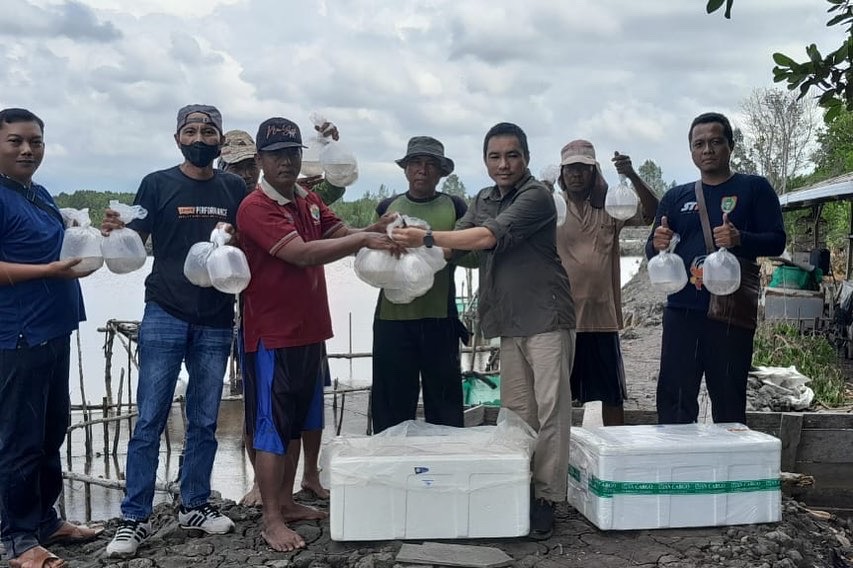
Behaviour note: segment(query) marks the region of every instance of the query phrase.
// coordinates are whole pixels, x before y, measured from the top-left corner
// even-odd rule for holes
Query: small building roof
[[[781,195],[779,198],[782,210],[786,211],[804,208],[827,202],[853,199],[853,172],[851,172]]]

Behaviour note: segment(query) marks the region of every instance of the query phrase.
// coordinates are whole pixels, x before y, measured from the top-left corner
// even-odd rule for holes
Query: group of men
[[[607,187],[592,143],[576,139],[562,149],[558,187],[567,204],[567,220],[558,228],[553,188],[531,176],[527,135],[515,123],[497,123],[483,138],[483,160],[494,185],[481,190],[470,203],[437,191],[438,181],[455,170],[440,141],[428,136],[413,137],[398,164],[404,171],[409,190],[378,204],[376,222],[363,230],[347,227],[327,206],[345,191],[320,180],[299,178],[303,144],[298,125],[281,117],[262,122],[253,141],[245,131],[224,132],[220,112],[210,105],[190,105],[179,110],[174,138],[185,160],[180,165],[145,176],[135,198],[150,214],[127,225],[153,243],[154,266],[146,281],[145,310],[139,332],[138,420],[129,443],[121,523],[106,550],[109,556],[131,557],[152,534],[151,517],[159,449],[181,364],[188,368],[187,433],[180,479],[179,526],[215,534],[233,531],[234,523],[210,502],[210,476],[217,447],[215,429],[235,315],[241,321],[247,446],[254,465],[258,493],[251,499],[263,503],[263,537],[274,550],[289,551],[306,545],[287,523],[326,515],[292,500],[300,447],[305,445],[306,471],[302,486],[324,497],[316,466],[322,428],[325,342],[333,335],[323,266],[367,247],[398,256],[415,247],[441,247],[450,264],[436,275],[432,290],[408,304],[393,304],[380,292],[374,319],[372,412],[376,432],[414,417],[421,389],[426,420],[438,424],[463,425],[459,346],[469,337],[456,312],[453,270],[460,262],[480,267],[479,329],[486,338],[501,338],[501,405],[519,414],[538,434],[532,465],[531,537],[548,538],[554,523],[554,504],[565,500],[572,393],[578,401],[602,400],[604,425],[621,425],[626,392],[618,332],[622,325],[618,236],[625,223],[611,218],[603,208]],[[44,123],[28,110],[0,110],[0,361],[0,533],[11,567],[64,566],[46,547],[57,541],[82,542],[96,538],[100,530],[66,523],[53,508],[62,486],[60,449],[69,418],[68,373],[70,334],[85,317],[75,260],[58,261],[64,223],[49,193],[31,180],[44,155]],[[675,231],[682,239],[675,250],[696,276],[693,286],[669,297],[665,314],[657,408],[661,422],[696,422],[698,386],[704,373],[716,420],[744,420],[746,370],[752,350],[752,332],[707,319],[709,293],[701,286],[701,264],[707,252],[691,184],[671,189],[660,202],[632,168],[629,156],[615,154],[616,171],[632,180],[642,206],[636,224],[654,223],[647,254],[667,248]],[[748,260],[781,253],[785,239],[778,200],[765,179],[731,172],[728,159],[735,142],[727,118],[710,112],[695,118],[687,136],[714,227],[714,244]],[[245,253],[253,276],[235,312],[234,297],[188,283],[181,270],[188,248],[221,225]],[[400,213],[427,220],[430,230],[404,226],[387,235],[388,224]],[[108,210],[101,227],[105,234],[124,225]],[[337,129],[327,124],[317,129],[337,140]],[[731,354],[732,365],[721,364],[720,352]]]

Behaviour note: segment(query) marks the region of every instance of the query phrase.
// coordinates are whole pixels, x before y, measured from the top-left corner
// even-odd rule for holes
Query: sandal
[[[90,527],[83,525],[76,525],[66,521],[63,521],[59,528],[42,544],[48,546],[55,544],[76,544],[88,542],[94,540],[104,531],[104,527]]]
[[[16,558],[9,560],[9,564],[10,568],[67,568],[68,565],[66,561],[53,554],[41,546],[37,546],[26,551]]]

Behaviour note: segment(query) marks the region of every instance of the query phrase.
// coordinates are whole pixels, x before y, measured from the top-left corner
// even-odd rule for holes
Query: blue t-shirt
[[[728,212],[728,219],[740,232],[741,245],[730,250],[736,256],[752,260],[759,257],[780,255],[784,250],[786,237],[780,204],[777,195],[767,180],[760,176],[737,173],[723,183],[715,186],[702,184],[711,230],[723,224],[723,212]],[[701,284],[702,266],[707,254],[694,187],[695,181],[669,190],[660,201],[653,229],[646,244],[646,256],[650,258],[657,253],[652,246],[654,229],[660,226],[662,216],[666,216],[669,228],[680,235],[681,239],[674,252],[682,257],[689,279],[688,283],[681,291],[668,296],[667,307],[707,311],[710,295]]]
[[[0,286],[0,349],[15,349],[21,335],[31,347],[70,333],[78,327],[79,322],[85,320],[85,312],[79,282],[75,279],[42,278]],[[11,189],[0,185],[0,261],[21,264],[46,264],[58,260],[64,235],[64,227],[58,218],[32,204],[23,196]],[[38,197],[55,209],[56,205],[46,189],[36,184],[31,184]]]

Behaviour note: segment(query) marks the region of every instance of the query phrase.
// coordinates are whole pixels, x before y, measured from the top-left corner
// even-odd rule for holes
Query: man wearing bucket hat
[[[371,392],[371,407],[374,433],[415,417],[419,396],[422,389],[425,419],[430,423],[461,427],[463,423],[463,403],[459,347],[460,338],[467,343],[467,331],[459,320],[455,300],[454,265],[449,264],[434,275],[434,284],[428,292],[407,304],[391,303],[380,290],[374,322],[373,345],[373,380]],[[443,144],[430,136],[416,136],[409,140],[406,155],[395,162],[403,169],[408,183],[408,192],[382,200],[377,207],[377,214],[395,213],[425,220],[433,230],[451,230],[468,209],[462,197],[449,195],[436,190],[439,181],[454,171],[454,162],[446,157]]]
[[[275,551],[289,551],[306,546],[303,537],[286,526],[287,522],[325,518],[324,513],[293,501],[293,487],[299,455],[301,434],[322,420],[322,409],[311,404],[317,395],[325,341],[333,337],[323,265],[350,255],[365,247],[399,253],[402,249],[385,235],[388,219],[384,219],[363,230],[349,229],[325,204],[318,195],[299,186],[297,180],[302,161],[302,137],[298,126],[287,118],[273,117],[261,123],[256,138],[259,164],[264,173],[256,190],[250,193],[240,206],[237,218],[241,231],[241,243],[253,277],[243,294],[244,309],[245,383],[244,391],[246,432],[256,452],[254,466],[263,504],[263,528],[261,535]]]
[[[178,111],[174,139],[185,160],[180,165],[148,174],[141,183],[134,202],[146,208],[148,215],[127,225],[139,233],[143,241],[152,236],[154,263],[151,274],[146,279],[145,310],[139,330],[139,376],[137,399],[139,416],[127,449],[126,493],[121,506],[123,519],[106,551],[107,556],[130,557],[152,535],[151,516],[159,456],[160,436],[165,428],[182,362],[189,374],[186,398],[187,432],[180,472],[180,503],[178,522],[182,528],[220,535],[232,531],[235,524],[209,502],[211,473],[217,447],[215,435],[224,377],[232,341],[235,296],[191,284],[184,275],[183,265],[190,247],[196,242],[208,241],[212,230],[221,224],[233,231],[238,207],[245,195],[245,184],[239,177],[213,168],[223,142],[221,113],[211,105],[187,105]],[[115,213],[107,209],[101,230],[106,233],[124,225]]]
[[[630,179],[641,201],[643,219],[616,220],[603,209],[607,187],[592,144],[585,140],[573,140],[561,149],[561,170],[557,185],[564,191],[567,204],[567,220],[557,229],[557,249],[570,281],[577,319],[577,330],[574,362],[571,374],[571,391],[574,399],[583,403],[594,401],[602,401],[602,421],[605,426],[624,424],[623,401],[627,395],[618,331],[622,328],[620,259],[619,233],[628,224],[651,224],[659,201],[632,167],[630,157],[617,153],[612,159],[618,173]]]

